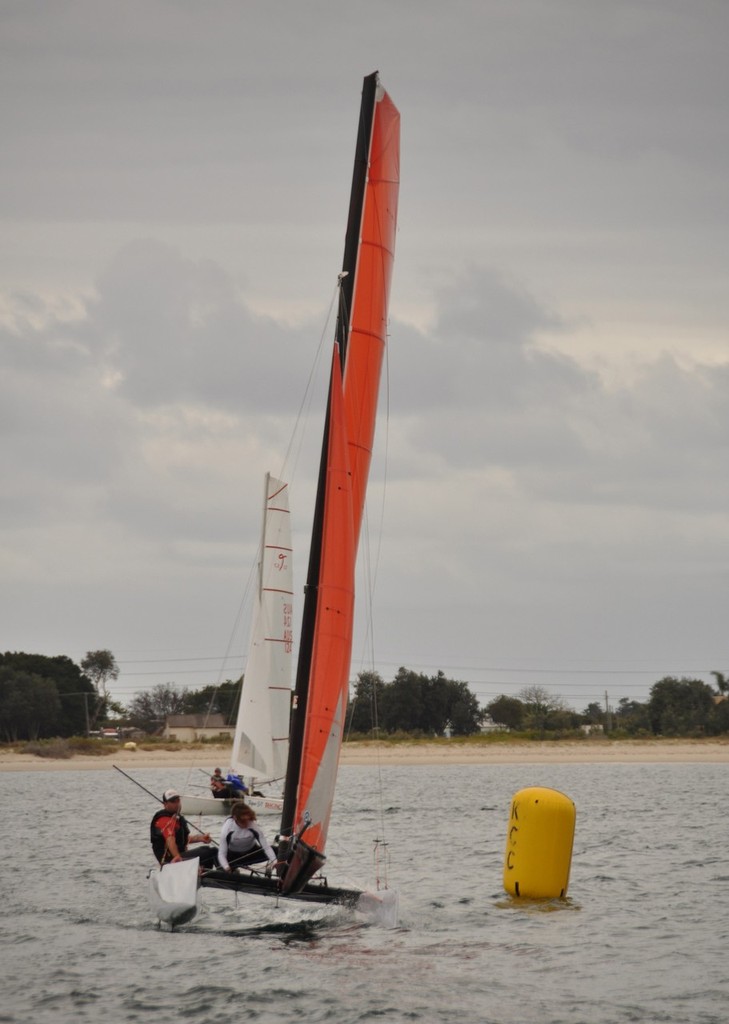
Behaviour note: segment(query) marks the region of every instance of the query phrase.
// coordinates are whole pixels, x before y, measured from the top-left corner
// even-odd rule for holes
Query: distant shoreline
[[[407,741],[400,743],[353,742],[343,744],[341,759],[343,765],[372,766],[511,764],[609,764],[729,763],[729,737],[725,739],[698,740],[666,739],[647,740],[525,741],[521,742],[471,743],[460,741]],[[18,753],[10,749],[0,750],[0,772],[26,771],[112,770],[115,764],[123,768],[186,768],[197,766],[208,770],[217,764],[227,770],[231,752],[231,747],[207,747],[184,750],[127,750],[122,747],[107,755],[76,755],[66,759],[54,759]]]

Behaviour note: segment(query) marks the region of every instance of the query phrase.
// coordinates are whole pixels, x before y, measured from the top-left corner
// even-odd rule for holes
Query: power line
[[[435,662],[427,663],[417,663],[401,661],[379,661],[380,667],[406,667],[410,670],[426,670],[433,671],[433,665],[439,664],[438,671],[475,673],[496,672],[508,674],[598,675],[655,675],[662,676],[669,672],[673,675],[702,674],[711,674],[714,670],[706,668],[616,668],[592,667],[576,668],[559,666],[553,667],[540,667],[492,665],[451,665]],[[164,670],[136,671],[128,672],[123,669],[123,665],[170,664],[197,662],[219,662],[226,660],[222,655],[217,657],[213,656],[157,658],[143,659],[117,659],[120,669],[127,675],[139,675],[164,674]],[[242,652],[228,657],[242,662],[244,658]],[[202,667],[198,670],[192,669],[180,669],[175,671],[184,672],[205,671]]]

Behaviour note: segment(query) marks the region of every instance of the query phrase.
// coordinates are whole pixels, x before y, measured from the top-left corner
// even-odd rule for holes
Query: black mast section
[[[284,794],[284,801],[280,831],[282,835],[290,835],[295,825],[294,819],[302,753],[319,586],[330,424],[328,399],[320,464],[305,595],[289,742],[289,749]],[[349,322],[355,279],[369,158],[378,76],[376,72],[364,78],[343,261],[336,335],[343,372],[346,360]]]

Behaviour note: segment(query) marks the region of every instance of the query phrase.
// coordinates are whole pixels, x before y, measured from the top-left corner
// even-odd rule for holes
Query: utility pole
[[[610,732],[612,727],[611,722],[611,715],[608,698],[608,693],[609,692],[605,691],[605,728],[606,732]]]

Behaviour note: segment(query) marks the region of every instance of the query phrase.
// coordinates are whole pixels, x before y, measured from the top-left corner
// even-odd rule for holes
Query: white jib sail
[[[233,767],[239,773],[262,781],[283,779],[287,763],[290,708],[292,684],[292,635],[293,589],[291,531],[287,484],[266,474],[262,545],[249,651],[245,670],[232,753]]]

